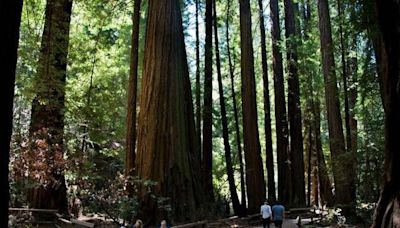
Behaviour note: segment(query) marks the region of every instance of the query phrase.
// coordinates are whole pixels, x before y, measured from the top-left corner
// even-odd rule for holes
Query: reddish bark
[[[202,192],[199,180],[194,173],[199,167],[199,161],[194,158],[198,152],[195,129],[191,91],[184,40],[180,4],[180,0],[151,0],[148,6],[148,17],[146,33],[142,92],[140,98],[140,109],[138,121],[138,137],[136,167],[139,178],[146,180],[152,180],[157,182],[153,189],[153,193],[159,196],[168,197],[172,210],[171,216],[174,221],[181,221],[193,219],[200,207]],[[166,215],[165,211],[159,208],[155,199],[145,193],[148,188],[142,188],[140,194],[140,214],[153,225]]]
[[[266,193],[262,162],[260,153],[261,151],[259,139],[257,118],[256,97],[253,48],[252,42],[251,17],[250,4],[249,0],[240,0],[240,26],[241,48],[241,65],[242,87],[242,99],[243,121],[243,130],[244,146],[246,166],[246,183],[248,195],[248,209],[249,213],[254,213],[259,212],[259,207],[265,199],[265,193]]]
[[[48,152],[50,158],[54,157],[56,153],[63,151],[64,122],[66,69],[67,65],[67,61],[69,38],[69,30],[71,17],[72,1],[68,0],[56,0],[54,1],[48,1],[46,6],[45,21],[40,52],[38,73],[35,80],[37,92],[32,104],[30,131],[30,138],[34,137],[36,133],[41,131],[48,132],[48,136],[43,136],[49,145]],[[67,213],[67,205],[65,180],[62,173],[52,173],[54,183],[48,186],[43,186],[33,189],[27,197],[30,202],[30,206],[34,208],[54,208],[59,209],[62,213]],[[46,163],[49,163],[49,169],[54,161],[50,160]]]
[[[344,214],[350,214],[353,208],[354,198],[352,192],[352,174],[347,170],[351,170],[353,166],[352,159],[350,159],[351,154],[347,153],[346,154],[341,115],[340,110],[336,76],[335,71],[335,67],[331,29],[328,3],[327,0],[318,0],[319,25],[322,61],[324,79],[328,126],[329,134],[329,141],[333,164],[333,171],[335,186],[335,204],[345,207]]]
[[[300,92],[297,57],[296,34],[295,9],[292,0],[284,0],[285,10],[285,29],[287,53],[288,83],[288,111],[290,135],[290,152],[291,170],[292,180],[291,205],[298,207],[305,206],[305,188],[303,144],[303,140],[301,119],[301,115]]]
[[[278,0],[270,0],[270,6],[272,26],[271,25],[272,44],[273,64],[275,103],[275,108],[277,147],[278,178],[278,199],[285,204],[289,203],[290,199],[291,180],[290,165],[288,153],[288,129],[286,111],[286,106],[284,86],[282,53],[280,51],[279,42],[281,42],[280,32],[279,9]]]
[[[125,162],[125,176],[134,176],[135,163],[136,153],[135,155],[136,139],[136,131],[137,101],[138,69],[138,59],[139,37],[140,12],[141,0],[135,0],[134,5],[134,13],[132,19],[133,23],[132,30],[131,52],[129,84],[128,91],[127,124]],[[128,186],[128,190],[131,195],[133,193],[133,189]]]

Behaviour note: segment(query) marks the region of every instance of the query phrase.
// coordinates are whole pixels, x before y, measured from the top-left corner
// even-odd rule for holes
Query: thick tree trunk
[[[143,79],[140,101],[140,108],[138,123],[138,137],[136,167],[138,176],[145,180],[152,180],[156,182],[152,192],[158,196],[167,197],[172,208],[171,215],[174,221],[190,220],[200,208],[200,196],[202,196],[202,189],[199,183],[199,178],[195,178],[194,171],[199,169],[198,161],[194,158],[198,152],[195,129],[191,91],[184,40],[180,4],[178,0],[151,0],[149,3],[145,47]],[[159,208],[155,199],[146,193],[148,188],[142,187],[140,194],[140,214],[152,224],[166,217],[166,213]]]
[[[243,215],[247,214],[246,213],[246,195],[245,180],[243,160],[242,153],[241,140],[239,124],[238,110],[237,105],[236,99],[236,95],[234,83],[234,70],[232,62],[231,54],[230,49],[229,26],[230,7],[231,1],[232,0],[228,0],[228,6],[226,18],[226,34],[227,50],[229,69],[231,86],[231,90],[233,106],[235,124],[235,128],[237,147],[237,151],[239,163],[240,178],[241,192],[241,202]]]
[[[335,204],[344,207],[344,214],[347,215],[352,211],[355,198],[353,194],[354,190],[353,182],[350,180],[353,178],[352,173],[347,170],[351,170],[353,165],[350,158],[351,154],[347,153],[346,154],[341,116],[340,111],[337,84],[333,51],[333,46],[329,10],[328,4],[327,0],[318,0],[319,25],[322,61],[325,89],[326,106],[327,110],[330,148],[333,162],[333,171],[335,186]]]
[[[131,51],[130,76],[129,74],[128,100],[127,117],[126,149],[125,160],[125,176],[134,176],[135,163],[136,153],[135,155],[136,139],[136,120],[137,112],[136,114],[137,104],[138,66],[138,59],[139,37],[140,12],[141,0],[135,0],[134,5],[134,12],[132,20],[133,22],[132,32]],[[128,191],[131,195],[133,193],[133,189],[128,184]]]
[[[221,112],[222,129],[223,133],[223,137],[225,152],[226,167],[227,171],[228,180],[229,188],[231,196],[232,204],[235,215],[242,215],[241,208],[242,210],[238,197],[234,177],[234,173],[232,161],[231,149],[229,141],[229,133],[225,102],[222,80],[220,59],[219,44],[218,36],[217,19],[216,7],[215,0],[213,0],[213,12],[214,16],[213,20],[214,32],[215,48],[216,62],[218,82],[219,96]]]
[[[295,12],[292,0],[284,0],[285,8],[285,29],[287,53],[288,83],[288,111],[290,135],[290,154],[292,182],[291,203],[292,206],[300,207],[305,206],[305,184],[304,169],[303,140],[301,118],[300,89],[298,75],[297,50],[295,38],[296,34]]]
[[[212,108],[212,65],[212,0],[206,0],[205,25],[206,29],[205,52],[204,87],[204,93],[203,116],[203,154],[202,161],[203,179],[204,189],[208,201],[214,201],[212,174]]]
[[[51,168],[55,162],[55,157],[63,152],[64,109],[66,72],[69,40],[69,32],[72,4],[72,0],[56,0],[54,1],[48,1],[46,7],[45,22],[40,53],[38,73],[35,81],[37,90],[37,94],[32,103],[32,108],[30,130],[30,135],[32,139],[37,137],[45,139],[49,145],[48,154],[47,168]],[[66,185],[62,171],[59,170],[51,174],[54,183],[36,188],[32,190],[28,197],[32,208],[52,208],[59,209],[62,213],[67,213]]]
[[[389,1],[375,1],[379,29],[383,36],[382,50],[377,60],[382,75],[382,95],[384,103],[385,117],[385,168],[383,189],[374,214],[374,221],[372,227],[400,227],[400,142],[398,139],[398,130],[400,127],[400,70],[400,45],[398,41],[400,40],[400,2],[391,0]]]
[[[290,199],[291,180],[290,165],[288,154],[288,131],[286,111],[286,107],[283,72],[282,54],[280,51],[279,42],[281,42],[280,32],[279,9],[278,0],[270,0],[270,6],[272,26],[271,25],[272,43],[273,65],[274,78],[275,108],[277,147],[278,176],[278,199],[285,204],[289,203]]]
[[[263,4],[262,0],[258,0],[259,8],[260,27],[261,41],[261,54],[262,60],[263,82],[263,88],[264,110],[264,120],[266,151],[266,161],[268,189],[268,199],[274,201],[275,201],[276,197],[275,182],[274,177],[273,152],[272,138],[271,121],[271,116],[270,101],[269,90],[268,67],[267,63],[266,44],[265,25],[264,21]]]
[[[5,114],[1,121],[1,134],[2,136],[0,140],[0,181],[1,185],[0,196],[0,227],[8,227],[8,213],[9,191],[9,184],[8,180],[9,168],[9,159],[10,143],[12,131],[13,113],[13,103],[14,93],[15,75],[17,59],[17,55],[19,35],[19,31],[23,1],[21,0],[7,0],[0,3],[1,20],[7,22],[3,28],[4,33],[2,49],[1,53],[3,78],[2,76],[1,91],[5,92],[1,97],[1,102]]]
[[[242,99],[243,121],[243,128],[244,146],[246,166],[246,183],[248,195],[248,209],[249,213],[254,213],[259,212],[259,207],[265,199],[265,184],[261,156],[260,152],[261,152],[258,129],[257,117],[256,96],[253,48],[252,42],[251,17],[250,4],[249,0],[240,0],[240,26],[241,48],[241,64],[242,86]]]

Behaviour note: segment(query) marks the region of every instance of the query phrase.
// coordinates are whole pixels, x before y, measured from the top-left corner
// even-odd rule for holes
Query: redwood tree
[[[64,109],[66,73],[69,38],[69,33],[72,4],[72,0],[48,0],[46,6],[45,21],[40,52],[38,72],[35,80],[37,92],[32,104],[30,131],[30,136],[32,140],[37,138],[46,140],[48,144],[47,153],[46,169],[49,169],[56,164],[56,158],[59,157],[63,150]],[[53,170],[50,175],[53,183],[38,187],[33,189],[28,196],[32,208],[55,208],[65,213],[67,212],[66,186],[62,170]]]
[[[348,153],[346,153],[342,122],[340,110],[336,75],[335,72],[335,67],[331,29],[329,9],[327,0],[318,0],[319,25],[323,75],[324,75],[325,92],[329,137],[329,142],[333,165],[333,172],[335,187],[335,204],[346,207],[344,212],[347,214],[352,211],[352,207],[355,199],[352,193],[352,187],[351,174],[347,171],[352,169],[353,165]]]
[[[385,115],[385,161],[384,182],[383,187],[374,215],[374,221],[372,227],[400,227],[400,142],[398,139],[398,130],[400,127],[400,62],[400,46],[399,42],[400,38],[400,3],[394,0],[382,1],[375,1],[376,7],[378,26],[383,38],[382,49],[378,56],[377,60],[379,69],[382,73],[381,77],[382,87],[382,93]]]
[[[303,142],[300,97],[300,93],[298,69],[297,56],[296,33],[295,10],[292,0],[284,0],[285,8],[285,30],[287,54],[288,82],[288,110],[290,134],[290,153],[291,169],[292,181],[291,204],[294,206],[305,206],[305,188]]]
[[[212,104],[212,0],[206,0],[205,25],[206,29],[205,46],[205,53],[204,86],[204,92],[203,115],[203,141],[202,162],[203,180],[204,190],[206,193],[206,197],[212,202],[214,197],[213,193],[212,170]]]
[[[246,197],[245,178],[243,160],[241,141],[238,112],[234,82],[234,68],[232,63],[232,59],[230,49],[229,21],[230,13],[231,0],[228,0],[227,6],[226,19],[226,35],[227,49],[227,53],[229,69],[231,88],[231,93],[233,105],[234,118],[235,122],[235,131],[237,147],[237,152],[239,163],[240,178],[241,192],[241,203],[244,215],[246,212]]]
[[[262,0],[258,0],[259,10],[260,25],[261,43],[261,49],[263,80],[263,88],[264,110],[264,121],[265,135],[266,157],[267,180],[268,192],[268,199],[273,201],[276,199],[276,195],[274,175],[273,154],[272,138],[271,121],[271,111],[270,104],[269,87],[268,70],[266,48],[266,41],[265,28],[263,8],[263,4]]]
[[[179,0],[151,0],[149,3],[145,46],[143,80],[140,101],[140,109],[138,121],[137,149],[136,166],[138,176],[142,179],[155,181],[156,185],[152,189],[153,193],[159,196],[168,197],[172,210],[172,217],[177,221],[187,220],[194,216],[201,196],[201,188],[198,183],[199,179],[194,174],[194,170],[198,170],[198,160],[193,159],[198,151],[196,139],[191,90],[184,40]],[[166,214],[159,208],[155,199],[146,194],[147,188],[143,187],[140,191],[140,214],[154,224],[158,219],[165,218]]]
[[[126,146],[125,163],[125,176],[133,176],[134,174],[135,157],[136,157],[135,151],[136,143],[136,119],[137,99],[138,67],[138,58],[139,36],[140,12],[141,0],[135,0],[134,5],[134,13],[132,19],[133,23],[132,30],[131,51],[130,70],[129,78],[128,97],[127,120]],[[127,190],[131,192],[133,190],[129,189]]]
[[[278,0],[270,0],[270,7],[272,24],[271,28],[272,46],[274,83],[275,101],[275,108],[277,147],[278,177],[278,199],[283,203],[288,203],[290,198],[290,181],[291,183],[290,175],[290,164],[288,154],[288,131],[286,111],[286,107],[283,72],[282,54],[280,50],[279,43],[281,39],[280,33],[279,10]]]
[[[248,209],[249,213],[254,213],[259,211],[259,207],[265,199],[265,184],[261,156],[260,152],[261,152],[258,129],[257,117],[256,96],[253,49],[252,40],[251,12],[249,0],[240,0],[240,26],[241,48],[241,66],[242,88],[242,99],[243,121],[243,130],[244,146],[246,166],[246,183],[248,195]]]
[[[21,0],[7,0],[1,2],[0,5],[1,19],[7,22],[3,28],[4,34],[2,46],[1,56],[3,60],[1,66],[3,74],[1,86],[3,93],[1,97],[1,103],[5,112],[5,117],[4,115],[1,121],[1,134],[2,136],[0,140],[0,182],[2,186],[0,192],[0,199],[1,203],[0,208],[0,227],[8,227],[8,213],[9,191],[8,172],[9,174],[9,161],[10,141],[12,132],[13,106],[15,74],[17,58],[17,54],[19,35],[19,31],[23,1]]]
[[[234,177],[234,173],[232,161],[231,149],[229,141],[229,133],[227,116],[226,111],[225,100],[222,81],[221,66],[219,47],[218,32],[217,21],[216,4],[215,0],[213,0],[213,12],[214,16],[213,20],[214,34],[214,38],[216,61],[218,84],[219,97],[220,103],[221,115],[222,129],[225,154],[226,167],[228,179],[229,188],[231,196],[232,204],[235,215],[242,215],[242,208],[239,201],[236,188]]]

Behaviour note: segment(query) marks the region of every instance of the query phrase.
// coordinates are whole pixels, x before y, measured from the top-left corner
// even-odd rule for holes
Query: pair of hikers
[[[262,206],[261,205],[260,212],[262,219],[263,226],[264,228],[268,227],[269,228],[270,226],[271,218],[275,224],[275,227],[282,227],[282,223],[283,223],[285,209],[284,206],[278,203],[271,207],[266,200]]]
[[[143,228],[144,226],[143,227],[143,223],[139,218],[132,227],[135,228]],[[163,228],[169,228],[169,226],[167,224],[166,220],[162,220],[160,226],[158,227]]]

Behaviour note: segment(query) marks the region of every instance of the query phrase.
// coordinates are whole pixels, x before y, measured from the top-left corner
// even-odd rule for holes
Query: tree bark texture
[[[305,206],[305,188],[303,144],[302,125],[300,98],[300,92],[297,57],[296,33],[295,10],[292,0],[284,0],[285,8],[285,29],[287,53],[288,83],[288,111],[290,135],[290,153],[291,169],[292,181],[291,204],[292,206],[299,207]]]
[[[1,121],[1,134],[2,136],[0,140],[0,181],[1,185],[0,196],[0,227],[8,227],[8,219],[9,185],[8,179],[9,169],[10,142],[12,133],[13,113],[13,106],[14,90],[17,55],[19,36],[19,32],[23,2],[22,0],[7,0],[0,3],[1,20],[7,22],[3,28],[4,34],[3,38],[1,55],[2,63],[2,79],[1,88],[2,94],[1,99],[1,103],[3,107],[4,115]]]
[[[35,80],[37,92],[32,104],[30,131],[30,138],[42,137],[39,134],[46,134],[45,138],[49,145],[48,151],[50,159],[55,159],[58,153],[62,153],[63,149],[63,136],[65,104],[65,87],[70,25],[72,4],[72,0],[55,0],[47,2],[45,16],[45,22],[40,52],[38,73]],[[32,190],[28,197],[32,208],[52,208],[59,209],[62,213],[67,213],[67,205],[65,180],[62,170],[52,174],[55,183],[47,186],[41,186]],[[47,161],[49,168],[54,160]]]
[[[132,20],[133,22],[132,32],[131,49],[131,54],[130,69],[128,91],[127,126],[126,140],[125,169],[125,176],[134,176],[135,162],[136,155],[135,151],[136,147],[136,127],[137,105],[137,96],[138,74],[138,59],[139,39],[139,35],[140,13],[141,0],[135,0],[134,5],[134,12]],[[133,189],[128,184],[128,191],[131,195],[133,193]]]
[[[194,210],[200,208],[200,199],[202,192],[199,178],[195,177],[194,170],[200,170],[199,161],[194,158],[198,152],[195,129],[192,98],[185,48],[180,4],[178,0],[151,0],[148,4],[148,14],[146,34],[142,91],[140,98],[140,109],[138,121],[138,138],[136,166],[138,176],[143,180],[152,180],[156,182],[152,192],[158,196],[168,197],[168,202],[172,208],[172,220],[177,221],[189,220],[195,215]],[[161,219],[166,217],[166,213],[159,208],[155,199],[148,195],[146,186],[140,189],[140,214],[153,224]]]
[[[400,2],[391,0],[389,1],[375,1],[376,7],[378,26],[383,38],[382,49],[378,57],[377,62],[381,72],[382,90],[382,95],[384,103],[385,119],[385,165],[383,189],[380,196],[374,215],[374,219],[372,227],[400,227],[400,142],[398,139],[398,130],[400,126],[400,48],[399,39],[400,41]]]
[[[318,0],[319,25],[322,61],[325,89],[325,94],[327,113],[329,136],[329,141],[333,164],[333,171],[335,187],[335,204],[350,209],[348,210],[344,208],[345,214],[351,211],[355,199],[352,194],[353,189],[351,172],[348,172],[353,166],[350,153],[346,153],[342,122],[340,110],[336,75],[335,72],[335,68],[331,27],[328,3],[327,0]]]
[[[273,155],[272,135],[271,124],[271,112],[270,103],[269,88],[268,69],[266,47],[266,41],[265,26],[263,8],[263,4],[262,0],[258,0],[259,10],[260,25],[261,43],[262,70],[263,74],[263,91],[264,113],[264,125],[265,133],[266,163],[267,175],[268,197],[269,200],[275,201],[276,197],[276,193],[274,176],[275,176],[274,172]]]
[[[254,65],[253,47],[252,43],[251,16],[250,4],[249,0],[240,0],[240,26],[241,48],[241,67],[242,89],[243,130],[244,144],[246,167],[246,182],[248,197],[248,213],[254,213],[259,212],[259,207],[265,199],[265,185],[262,162],[260,153],[261,151],[259,138],[257,118],[256,95]]]
[[[214,200],[212,176],[212,108],[213,110],[212,101],[212,60],[212,0],[206,0],[205,25],[206,30],[205,51],[204,88],[203,118],[203,143],[202,164],[204,191],[209,202]]]
[[[217,19],[216,4],[215,0],[213,0],[213,11],[214,19],[213,17],[214,35],[215,52],[216,58],[216,62],[218,82],[219,95],[221,114],[222,130],[223,134],[223,138],[225,153],[226,168],[227,172],[229,188],[231,196],[232,204],[235,215],[240,215],[244,214],[240,211],[242,210],[237,193],[234,177],[234,172],[233,168],[232,159],[231,149],[229,141],[229,133],[227,116],[226,111],[225,100],[222,81],[221,66],[220,60],[219,43],[218,36]]]
[[[288,154],[288,129],[286,111],[286,106],[284,84],[282,54],[280,50],[279,43],[281,39],[280,33],[279,10],[278,0],[270,0],[270,6],[272,26],[271,25],[273,64],[274,84],[275,100],[275,108],[277,147],[278,177],[278,199],[285,204],[289,203],[290,199],[291,180],[290,165]]]

